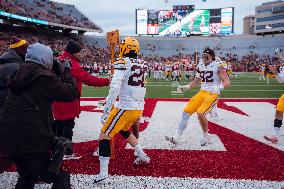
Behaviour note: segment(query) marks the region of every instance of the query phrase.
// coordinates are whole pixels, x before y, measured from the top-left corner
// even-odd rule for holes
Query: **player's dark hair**
[[[213,61],[215,61],[215,54],[214,50],[213,50],[208,47],[206,47],[203,52],[203,53],[211,55]]]

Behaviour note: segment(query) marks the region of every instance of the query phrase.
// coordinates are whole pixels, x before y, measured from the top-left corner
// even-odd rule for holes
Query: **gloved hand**
[[[199,73],[196,73],[195,78],[200,79],[202,79]]]
[[[100,100],[98,103],[99,108],[100,107],[103,107],[106,103],[106,101],[104,100]]]
[[[108,78],[109,80],[109,85],[110,85],[113,77],[111,74]]]
[[[220,94],[220,93],[224,88],[223,84],[221,83],[220,85],[212,87],[210,91],[212,94]]]
[[[107,121],[108,115],[110,114],[104,113],[103,114],[101,118],[101,123],[104,125]]]
[[[189,86],[187,85],[181,85],[183,86],[179,85],[177,88],[177,91],[182,92],[187,91],[185,90],[189,90]]]
[[[224,89],[224,85],[221,83],[219,86],[219,90],[222,91]]]
[[[52,70],[59,78],[63,70],[63,66],[58,59],[54,58],[53,61],[53,65]]]
[[[64,70],[70,70],[72,65],[71,61],[69,59],[65,59],[63,62]]]
[[[108,117],[111,110],[111,107],[110,107],[106,105],[104,107],[104,111],[102,116],[101,119],[101,123],[104,124],[106,123]]]

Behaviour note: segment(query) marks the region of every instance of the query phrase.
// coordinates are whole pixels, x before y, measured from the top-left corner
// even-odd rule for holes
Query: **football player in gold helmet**
[[[149,163],[150,159],[140,146],[137,139],[138,135],[134,135],[129,131],[132,126],[137,124],[137,120],[141,117],[144,109],[144,100],[146,93],[145,85],[147,73],[147,66],[144,61],[136,58],[139,52],[139,42],[133,37],[124,37],[119,46],[119,53],[120,57],[119,60],[114,63],[114,71],[113,78],[111,82],[108,96],[107,96],[103,114],[101,120],[103,126],[101,130],[99,141],[99,150],[100,170],[99,174],[95,176],[94,183],[99,182],[108,178],[108,168],[111,152],[110,140],[116,135],[120,133],[133,148],[137,157],[134,162],[134,164],[142,164]],[[115,101],[119,95],[119,101]],[[138,130],[134,126],[134,130]]]

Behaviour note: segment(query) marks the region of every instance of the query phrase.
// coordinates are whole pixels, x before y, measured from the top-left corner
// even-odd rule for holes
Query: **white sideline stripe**
[[[284,91],[284,90],[226,90],[226,89],[223,91],[235,91],[233,92],[238,91],[257,91],[261,92],[270,91],[275,91],[273,92],[278,91]],[[166,85],[156,85],[154,86],[147,86],[150,87],[163,87]],[[199,91],[199,89],[197,90],[189,90],[192,91]],[[83,89],[86,90],[94,90],[92,89]]]
[[[270,189],[279,189],[284,186],[284,182],[270,181],[265,180],[259,181],[260,180],[239,179],[241,180],[233,179],[223,179],[201,178],[192,178],[188,177],[184,178],[174,177],[162,177],[140,176],[111,176],[106,180],[98,184],[94,184],[93,182],[95,175],[71,174],[71,183],[73,188],[78,189],[139,189],[159,189],[163,188],[180,189],[201,189],[199,188],[206,189],[226,188],[233,189],[253,189],[257,188]],[[13,189],[15,185],[18,174],[5,172],[0,177],[1,188],[9,189]],[[34,189],[51,189],[51,184],[37,184]]]
[[[235,81],[231,79],[231,81],[230,79],[231,83],[266,83],[266,81],[257,81],[247,80]],[[149,81],[146,83],[170,83],[173,81],[169,82],[171,81],[168,82],[166,81],[162,81],[158,82],[160,81],[155,82],[151,82]],[[189,81],[181,81],[178,83],[189,83]],[[279,84],[276,82],[273,81],[275,80],[269,80],[273,82],[271,83],[274,83]]]
[[[250,100],[250,99],[254,100],[257,99],[255,100],[262,99],[269,99],[273,100],[278,99],[280,98],[218,98],[220,99],[231,100],[229,99],[238,100]],[[179,100],[184,99],[186,100],[190,98],[153,98],[156,99],[160,99],[157,101],[165,101],[162,99],[166,99]],[[102,96],[104,97],[80,97],[83,98],[90,99],[94,99],[95,102],[97,99],[106,98],[106,96]],[[81,99],[81,101],[85,101],[83,100]],[[150,96],[149,98],[151,98]]]
[[[266,85],[268,84],[260,85],[236,85],[232,84],[231,87],[239,86],[248,87],[256,87],[260,86],[261,88],[261,86],[270,87],[283,87],[283,85]],[[166,85],[146,85],[146,87],[159,86],[165,86],[170,87],[168,86],[172,87],[176,87],[178,86]]]

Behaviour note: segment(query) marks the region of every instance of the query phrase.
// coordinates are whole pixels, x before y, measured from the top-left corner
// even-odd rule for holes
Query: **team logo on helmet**
[[[121,57],[123,57],[126,53],[127,55],[130,51],[134,51],[137,55],[139,52],[139,42],[133,37],[132,37],[126,36],[128,37],[124,37],[121,42],[119,46],[120,56]]]

